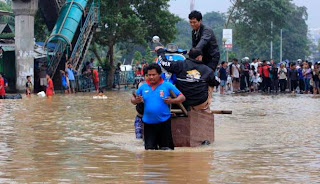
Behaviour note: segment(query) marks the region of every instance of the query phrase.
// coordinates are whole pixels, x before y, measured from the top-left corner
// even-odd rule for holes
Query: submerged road
[[[320,97],[311,95],[279,95],[275,96],[263,95],[232,95],[221,96],[215,93],[212,109],[233,110],[233,115],[216,115],[215,124],[215,142],[209,146],[194,148],[178,148],[174,151],[144,151],[142,140],[135,140],[133,123],[136,112],[134,106],[130,102],[130,91],[111,91],[106,93],[109,99],[92,99],[93,93],[70,95],[56,95],[51,99],[35,97],[18,100],[0,100],[0,183],[35,183],[39,182],[54,183],[320,183]]]

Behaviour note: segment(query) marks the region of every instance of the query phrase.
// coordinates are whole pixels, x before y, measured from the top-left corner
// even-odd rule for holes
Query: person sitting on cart
[[[161,66],[166,70],[174,74],[177,76],[176,87],[185,95],[186,99],[184,106],[191,107],[196,110],[204,110],[207,112],[211,112],[209,107],[211,102],[212,97],[212,93],[208,86],[216,86],[218,82],[215,80],[215,76],[213,70],[202,62],[202,54],[201,50],[196,48],[192,48],[189,52],[189,58],[184,61],[180,60],[176,61],[169,61],[165,56],[165,50],[160,45],[155,49],[158,55]]]

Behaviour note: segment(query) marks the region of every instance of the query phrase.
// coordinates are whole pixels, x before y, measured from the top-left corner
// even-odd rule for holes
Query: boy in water
[[[220,85],[220,94],[224,94],[225,87],[227,82],[227,72],[226,70],[227,64],[224,60],[221,64],[221,67],[219,71]]]
[[[0,99],[4,99],[5,97],[5,84],[4,80],[3,75],[4,74],[0,73]]]
[[[140,103],[136,105],[137,116],[136,117],[134,123],[136,138],[137,139],[141,139],[143,138],[142,125],[143,125],[142,118],[144,110],[144,103]],[[147,79],[147,67],[144,67],[143,69],[144,81],[142,81],[138,84],[138,88],[143,84],[144,84]],[[135,95],[135,93],[132,94]]]
[[[61,76],[62,87],[66,95],[67,94],[69,93],[68,75],[67,77],[68,73],[63,71],[64,70],[60,70]]]
[[[105,96],[102,89],[97,90],[99,91],[98,94],[98,96],[104,97]]]
[[[32,89],[32,85],[31,78],[30,76],[25,77],[27,78],[26,87],[26,94],[27,96],[31,96]]]
[[[53,82],[49,74],[46,74],[47,81],[46,96],[50,98],[54,95],[54,89]]]

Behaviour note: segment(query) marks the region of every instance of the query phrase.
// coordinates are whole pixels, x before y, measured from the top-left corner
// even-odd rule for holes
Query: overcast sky
[[[309,16],[308,18],[308,22],[309,28],[320,28],[320,10],[319,12],[320,6],[320,0],[293,0],[293,2],[299,6],[303,6],[307,7]],[[209,12],[213,11],[226,12],[231,5],[230,0],[195,0],[195,9],[200,11],[203,13]],[[190,11],[190,0],[171,0],[169,4],[170,4],[170,11],[176,14],[182,18],[187,19],[188,15]]]

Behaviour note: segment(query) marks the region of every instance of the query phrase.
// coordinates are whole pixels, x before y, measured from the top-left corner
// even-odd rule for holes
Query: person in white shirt
[[[255,92],[259,91],[258,90],[259,78],[259,74],[256,72],[254,72],[253,77],[252,75],[251,81],[253,85],[252,86],[252,90]]]
[[[280,91],[284,93],[286,88],[287,76],[287,70],[284,65],[283,62],[280,66],[280,68],[278,72],[279,78],[280,87]]]
[[[238,59],[234,58],[233,61],[232,68],[231,66],[232,74],[231,72],[232,82],[233,88],[233,92],[236,92],[240,90],[240,65],[238,63]]]
[[[258,72],[258,64],[257,59],[253,58],[252,61],[251,66],[254,66],[255,69],[254,72]]]

